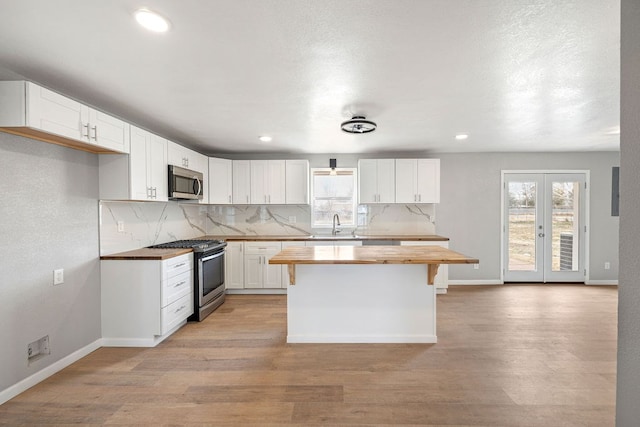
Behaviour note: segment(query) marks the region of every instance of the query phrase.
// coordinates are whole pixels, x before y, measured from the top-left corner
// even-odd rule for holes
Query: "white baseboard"
[[[102,346],[102,339],[99,339],[74,352],[17,383],[0,392],[0,405],[4,403],[30,388],[84,357],[96,350]]]
[[[448,283],[450,285],[502,285],[504,284],[501,280],[495,279],[497,280],[449,280]]]
[[[618,284],[618,280],[589,280],[584,282],[587,285],[613,285],[617,286]]]

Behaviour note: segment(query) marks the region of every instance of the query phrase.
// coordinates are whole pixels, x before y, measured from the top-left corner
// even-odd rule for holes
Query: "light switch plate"
[[[53,284],[55,285],[59,285],[64,283],[64,269],[55,269],[54,272]]]

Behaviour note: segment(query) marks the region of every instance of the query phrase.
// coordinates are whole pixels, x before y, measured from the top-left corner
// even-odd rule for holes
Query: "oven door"
[[[198,274],[198,290],[199,306],[202,307],[225,292],[224,280],[225,274],[225,251],[223,250],[213,254],[205,254],[199,259]]]

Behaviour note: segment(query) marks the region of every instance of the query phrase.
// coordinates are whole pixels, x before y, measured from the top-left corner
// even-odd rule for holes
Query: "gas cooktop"
[[[188,239],[186,240],[180,240],[172,242],[169,242],[151,246],[148,248],[155,249],[178,248],[190,248],[194,250],[194,252],[202,252],[216,250],[224,248],[227,245],[224,241],[212,239]]]

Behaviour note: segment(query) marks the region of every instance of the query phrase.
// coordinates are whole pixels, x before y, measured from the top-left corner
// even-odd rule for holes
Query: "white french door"
[[[504,173],[503,199],[504,210],[503,221],[503,265],[505,282],[584,282],[586,269],[584,252],[586,226],[585,219],[586,177],[585,173]]]

